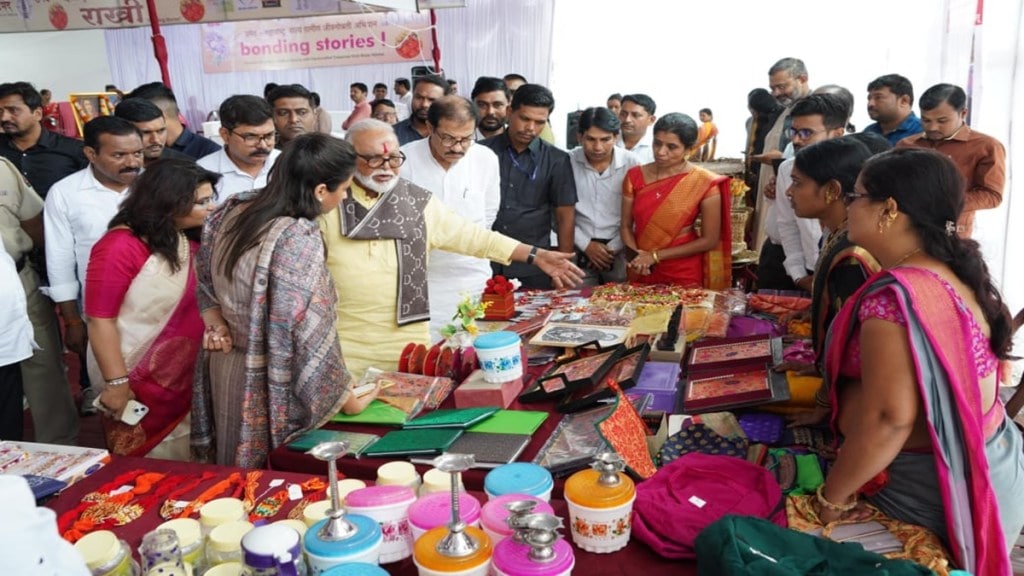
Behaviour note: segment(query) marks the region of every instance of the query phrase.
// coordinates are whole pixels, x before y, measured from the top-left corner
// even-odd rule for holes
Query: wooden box
[[[504,294],[482,294],[481,301],[490,304],[485,311],[484,320],[510,320],[515,312],[515,300],[513,292]]]

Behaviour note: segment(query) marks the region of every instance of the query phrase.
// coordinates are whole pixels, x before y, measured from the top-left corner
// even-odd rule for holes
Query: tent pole
[[[440,65],[441,53],[439,46],[437,31],[437,21],[435,9],[430,9],[430,14],[431,32],[433,48],[432,49],[432,55],[435,73],[440,74],[442,70]]]
[[[167,62],[168,56],[165,40],[161,33],[159,21],[156,6],[156,0],[147,0],[147,8],[153,36],[152,39],[154,50],[154,54],[160,68],[162,82],[170,89],[171,85]]]

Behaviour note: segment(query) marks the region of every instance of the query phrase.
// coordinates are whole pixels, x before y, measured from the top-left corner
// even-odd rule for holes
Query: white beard
[[[367,177],[364,177],[360,174],[356,173],[356,179],[362,187],[382,195],[386,194],[392,190],[398,184],[399,178],[391,172],[381,168],[376,170]],[[380,183],[372,178],[377,175],[392,175],[391,179],[384,183]]]

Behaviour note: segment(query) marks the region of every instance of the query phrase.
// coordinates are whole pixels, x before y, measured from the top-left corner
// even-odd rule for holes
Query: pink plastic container
[[[512,534],[512,529],[508,527],[506,520],[509,515],[509,511],[504,505],[509,502],[525,500],[531,500],[537,503],[533,513],[555,514],[549,503],[537,497],[524,494],[517,494],[513,493],[491,498],[483,507],[481,513],[481,526],[490,539],[493,545],[497,546],[499,542]]]
[[[414,540],[419,538],[423,534],[433,528],[447,525],[451,520],[451,494],[439,492],[425,495],[410,506],[409,511],[409,522]],[[478,499],[471,495],[460,491],[459,500],[459,511],[461,519],[468,525],[480,528],[481,505]]]
[[[379,563],[383,564],[402,560],[412,554],[413,537],[409,525],[409,508],[417,498],[413,489],[405,486],[391,485],[367,487],[353,491],[346,496],[345,506],[348,513],[364,515],[376,521],[380,526],[383,537],[380,552]]]

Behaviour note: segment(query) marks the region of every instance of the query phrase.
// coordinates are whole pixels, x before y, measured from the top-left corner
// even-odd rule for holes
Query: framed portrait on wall
[[[99,116],[111,116],[119,99],[118,93],[69,93],[69,100],[79,133],[83,135],[83,127],[85,123]]]

